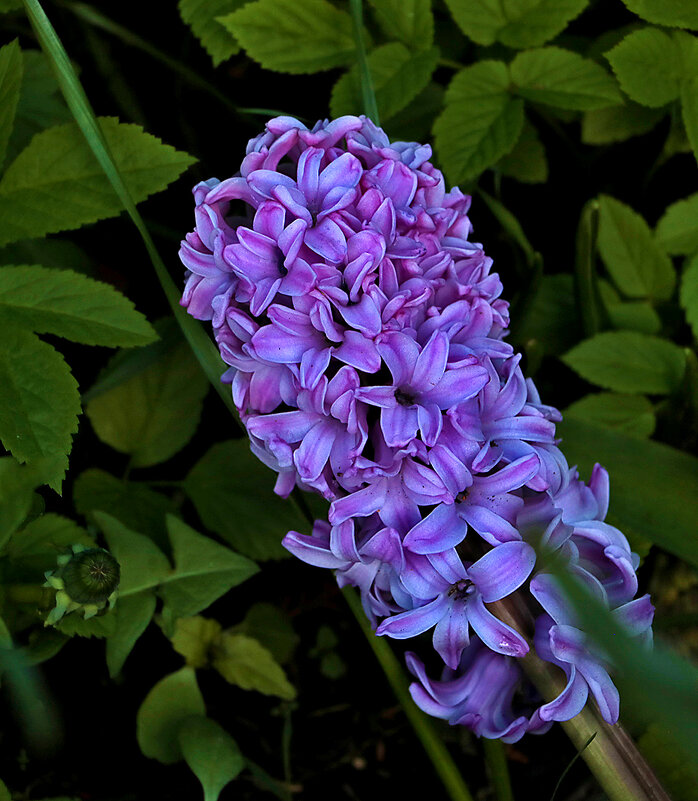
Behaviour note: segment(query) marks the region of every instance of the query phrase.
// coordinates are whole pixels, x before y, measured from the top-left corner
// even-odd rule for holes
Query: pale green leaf
[[[289,502],[281,499],[272,492],[276,476],[251,454],[247,440],[235,440],[216,444],[208,452],[192,469],[185,480],[184,487],[205,526],[218,534],[240,552],[253,559],[260,560],[279,558],[289,555],[280,542],[290,529],[302,530],[307,527],[306,521]]]
[[[607,305],[606,310],[612,327],[619,330],[629,330],[649,334],[658,334],[661,329],[661,320],[657,312],[650,303],[642,301],[635,302],[623,302]]]
[[[22,53],[16,39],[0,49],[0,167],[2,167],[5,157],[9,140],[13,129],[16,111],[20,95],[23,68]]]
[[[137,713],[137,740],[144,755],[167,764],[173,763],[183,758],[179,743],[179,730],[191,715],[205,715],[204,701],[198,686],[194,670],[186,666],[178,671],[163,678],[149,692]]]
[[[32,238],[63,230],[71,229],[121,213],[122,205],[93,155],[77,125],[72,123],[46,130],[36,135],[28,146],[8,167],[0,183],[0,245],[25,238]],[[164,188],[193,163],[193,159],[143,132],[139,126],[119,123],[115,118],[100,118],[101,129],[131,193],[137,202]]]
[[[527,48],[543,44],[561,32],[569,22],[581,13],[588,4],[588,0],[446,0],[449,9],[460,27],[468,37],[479,44],[489,45],[497,41],[512,48]]]
[[[399,43],[390,43],[377,48],[367,58],[374,86],[381,122],[392,117],[410,103],[428,84],[437,65],[439,51],[434,48],[411,54],[405,46]],[[356,64],[339,79],[333,88],[330,103],[331,116],[338,117],[347,114],[357,114],[362,105],[360,74]]]
[[[599,199],[599,220],[598,247],[607,269],[619,289],[630,298],[646,298],[665,301],[671,297],[676,281],[676,276],[671,260],[656,243],[651,231],[645,220],[630,207],[611,197],[602,194]]]
[[[115,628],[112,634],[108,637],[106,645],[106,658],[109,674],[113,679],[120,673],[127,658],[131,652],[135,644],[150,623],[156,607],[156,595],[151,591],[145,591],[118,599],[114,610],[109,613],[115,620]]]
[[[564,412],[564,419],[579,419],[632,436],[642,438],[649,438],[654,431],[656,421],[652,405],[643,395],[627,395],[609,392],[588,395],[570,405]]]
[[[262,602],[252,606],[242,622],[234,628],[234,631],[253,637],[269,650],[277,661],[283,664],[289,660],[293,652],[301,640],[294,630],[289,617],[283,610],[269,603]]]
[[[385,34],[389,39],[398,40],[412,49],[425,49],[431,47],[434,35],[434,21],[431,9],[431,0],[369,0],[376,19]]]
[[[589,110],[616,105],[623,100],[615,81],[599,64],[576,53],[556,47],[545,47],[519,53],[510,64],[510,73],[515,92],[530,101],[572,110]]]
[[[626,393],[670,394],[680,386],[685,370],[685,355],[682,349],[673,343],[660,338],[630,331],[602,332],[582,342],[562,357],[563,361],[585,379],[600,386],[614,391]]]
[[[134,308],[133,303],[110,285],[92,279],[69,270],[55,270],[35,265],[24,266],[7,266],[0,270],[0,318],[10,324],[18,324],[39,333],[49,333],[89,345],[120,346],[126,347],[146,344],[155,340],[157,335],[144,316]]]
[[[584,112],[582,120],[581,140],[586,144],[600,145],[623,141],[643,134],[655,127],[664,114],[662,110],[649,108],[629,101],[625,104]]]
[[[165,461],[187,444],[197,428],[204,398],[208,390],[208,384],[188,346],[183,343],[162,354],[160,359],[129,379],[92,399],[86,406],[85,410],[99,438],[120,452],[130,454],[133,466],[142,467]]]
[[[191,27],[193,33],[197,37],[212,59],[215,67],[238,52],[240,48],[234,38],[216,18],[232,13],[244,4],[246,0],[179,0],[178,8],[183,21]]]
[[[204,801],[217,801],[221,790],[238,775],[244,766],[244,759],[236,742],[220,725],[205,717],[197,717],[189,720],[179,731],[179,743],[183,757],[202,785],[204,792]]]
[[[650,22],[660,25],[694,29],[698,29],[698,9],[691,0],[623,0],[626,6],[637,15]]]
[[[230,14],[220,18],[220,21],[246,51],[248,55],[267,69],[292,73],[309,73],[327,70],[352,62],[356,51],[351,19],[349,15],[326,0],[257,0]]]
[[[513,150],[499,161],[495,167],[504,174],[524,183],[541,183],[547,181],[548,175],[548,165],[544,147],[535,128],[529,121],[525,120],[520,136]]]
[[[271,653],[256,640],[246,635],[232,632],[224,632],[215,651],[213,665],[227,681],[246,690],[256,690],[267,695],[274,695],[291,701],[296,695],[296,690],[289,682],[283,669],[274,659]]]
[[[212,646],[220,639],[222,628],[218,621],[200,616],[178,618],[174,625],[174,632],[171,639],[174,650],[185,658],[186,664],[194,668],[203,668],[209,664]]]
[[[31,521],[9,541],[7,552],[12,561],[21,561],[23,567],[30,566],[37,575],[42,575],[45,570],[55,569],[57,557],[71,546],[77,544],[94,547],[94,536],[89,534],[86,530],[70,519],[54,513],[46,513]]]
[[[58,492],[68,463],[67,457],[72,445],[72,436],[77,430],[79,413],[81,409],[77,384],[63,358],[54,348],[31,333],[12,327],[6,327],[0,342],[0,438],[5,448],[22,462],[48,457],[57,461],[46,482]]]
[[[673,255],[691,255],[698,250],[698,193],[669,205],[658,223],[656,234],[659,244],[669,253]]]
[[[436,145],[440,159],[451,182],[456,184],[468,178],[474,178],[512,150],[521,132],[524,117],[522,101],[511,97],[509,90],[509,77],[506,65],[502,62],[485,60],[462,70],[454,77],[446,93],[446,107],[435,123],[434,130]]]
[[[681,281],[680,298],[681,305],[685,311],[687,320],[691,326],[693,331],[694,336],[698,341],[698,253],[685,266]]]

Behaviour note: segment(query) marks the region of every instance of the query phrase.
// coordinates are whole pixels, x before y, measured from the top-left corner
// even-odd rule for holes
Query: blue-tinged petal
[[[421,401],[436,403],[442,410],[446,410],[469,398],[473,397],[482,389],[489,379],[486,369],[479,365],[473,365],[460,368],[446,370],[438,384],[434,388],[420,393]]]
[[[305,244],[313,251],[329,262],[335,264],[340,263],[346,255],[346,240],[340,227],[331,219],[325,218],[315,226],[306,231],[304,237]]]
[[[536,555],[534,549],[526,543],[518,541],[502,543],[493,548],[471,566],[468,570],[468,576],[475,583],[485,602],[494,602],[510,594],[520,587],[530,574],[536,561]]]
[[[282,545],[293,555],[310,565],[332,569],[345,569],[350,566],[350,562],[336,557],[331,551],[316,538],[291,531],[282,539]]]
[[[572,719],[583,709],[588,697],[588,685],[572,664],[566,686],[554,700],[540,707],[536,712],[543,721],[566,721]]]
[[[424,554],[436,553],[454,547],[462,542],[467,533],[467,526],[462,519],[456,515],[454,505],[441,504],[422,520],[406,534],[403,543],[405,547],[415,553]]]
[[[449,344],[447,336],[442,331],[435,331],[423,348],[416,361],[411,382],[411,386],[420,392],[434,389],[440,382],[445,370],[448,356]]]
[[[648,593],[615,609],[612,614],[616,619],[631,636],[637,636],[645,633],[651,627],[655,609],[651,601]]]
[[[335,431],[335,426],[332,422],[321,420],[307,432],[300,445],[294,454],[294,462],[303,481],[313,481],[318,478],[329,458],[334,441]]]
[[[407,407],[397,404],[389,408],[383,408],[381,412],[380,423],[386,444],[392,447],[399,447],[409,444],[415,437],[418,427],[418,412],[416,407]]]
[[[433,644],[436,651],[440,654],[446,665],[454,670],[458,668],[463,650],[469,643],[469,628],[468,619],[463,602],[452,602],[448,610],[435,626],[433,637]]]
[[[432,601],[424,605],[393,616],[384,620],[375,631],[378,636],[386,635],[396,639],[407,639],[418,635],[430,629],[441,619],[448,609],[449,603],[448,599],[443,596],[439,596]]]
[[[510,541],[520,540],[521,536],[515,527],[494,512],[482,506],[470,505],[466,501],[458,505],[457,511],[480,536],[493,546]]]
[[[467,604],[468,618],[473,629],[487,647],[496,652],[508,656],[521,657],[528,653],[529,647],[525,639],[515,630],[495,617],[485,606],[480,595],[476,594],[468,599]]]
[[[432,403],[427,403],[418,406],[417,411],[418,423],[422,441],[429,447],[433,446],[436,442],[441,432],[443,423],[443,417],[441,411],[437,405]]]
[[[378,346],[379,352],[389,369],[394,380],[394,387],[399,387],[408,384],[411,378],[415,363],[419,353],[419,347],[413,338],[402,332],[391,332],[383,336],[383,340]]]
[[[478,487],[485,493],[489,495],[503,494],[519,488],[528,482],[540,469],[540,460],[536,454],[531,455],[521,458],[502,468],[490,476],[483,477],[478,479]]]
[[[386,493],[386,481],[379,481],[345,497],[336,500],[330,505],[329,520],[333,525],[337,525],[351,518],[360,517],[367,517],[379,510],[385,501]]]

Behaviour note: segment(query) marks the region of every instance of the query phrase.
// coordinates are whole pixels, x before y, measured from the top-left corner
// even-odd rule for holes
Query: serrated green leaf
[[[182,617],[193,615],[203,610],[231,589],[259,571],[258,567],[250,560],[200,534],[174,516],[168,514],[167,525],[174,557],[175,569],[160,589],[159,593],[173,616]]]
[[[178,8],[183,21],[191,27],[193,33],[197,37],[212,59],[215,67],[238,52],[240,48],[232,34],[219,22],[217,18],[231,13],[241,7],[246,0],[179,0]]]
[[[14,125],[15,116],[20,94],[23,67],[22,58],[22,52],[16,39],[0,49],[0,169],[4,162],[8,144]]]
[[[72,545],[77,544],[94,547],[94,537],[83,528],[70,519],[54,513],[46,513],[30,522],[9,541],[7,552],[13,562],[21,561],[23,566],[30,566],[39,577],[46,570],[55,569],[57,557]]]
[[[546,353],[552,355],[557,355],[568,349],[582,337],[582,330],[578,304],[575,296],[573,275],[565,274],[544,275],[526,318],[524,325],[517,331],[517,341],[526,346],[535,341],[542,344]]]
[[[698,253],[685,266],[681,281],[680,298],[680,302],[686,314],[686,318],[692,329],[695,338],[698,339]]]
[[[6,328],[0,341],[0,438],[5,448],[22,462],[48,457],[57,460],[46,481],[54,490],[59,491],[67,465],[73,435],[77,430],[77,417],[81,410],[77,384],[61,354],[33,334],[16,328]]]
[[[650,437],[654,431],[656,422],[652,404],[643,395],[627,395],[609,392],[605,393],[590,394],[573,403],[565,410],[563,415],[565,419],[580,419],[633,437],[646,438]]]
[[[449,9],[460,27],[467,36],[479,44],[490,45],[497,41],[512,48],[526,48],[540,45],[551,39],[563,30],[569,22],[581,13],[588,3],[588,0],[503,0],[446,0]]]
[[[254,638],[270,651],[273,656],[279,663],[283,664],[289,660],[293,652],[301,640],[294,630],[289,617],[282,609],[271,604],[262,602],[252,606],[242,622],[234,628],[234,631],[245,634]]]
[[[0,319],[10,324],[17,324],[38,333],[49,333],[89,345],[119,346],[128,347],[148,344],[156,339],[157,335],[144,316],[134,308],[133,303],[111,286],[68,270],[52,270],[37,265],[5,266],[0,272]]]
[[[660,25],[671,26],[694,29],[698,29],[698,9],[692,3],[685,0],[623,0],[626,6],[632,11],[647,21]]]
[[[434,120],[442,110],[445,91],[440,85],[432,82],[412,100],[409,105],[386,122],[385,127],[386,132],[392,140],[421,142],[430,138]]]
[[[244,759],[236,742],[220,725],[205,717],[190,718],[179,732],[179,743],[183,757],[202,785],[204,792],[204,801],[217,801],[221,790],[238,775],[244,766]]]
[[[664,114],[663,110],[653,109],[628,101],[626,104],[588,111],[583,114],[582,123],[581,139],[585,144],[600,145],[623,141],[643,134],[655,127]]]
[[[323,71],[352,62],[356,51],[351,19],[347,13],[336,8],[326,0],[257,0],[218,20],[233,34],[248,55],[267,69],[298,74]]]
[[[95,637],[100,639],[110,637],[114,632],[116,628],[116,620],[113,616],[111,610],[103,615],[85,619],[80,611],[78,610],[61,618],[54,626],[63,634],[69,636],[77,636],[87,638]]]
[[[412,54],[405,46],[399,43],[390,43],[377,48],[367,57],[372,78],[381,121],[389,119],[406,106],[424,89],[429,82],[438,62],[438,50],[434,48]],[[355,114],[361,109],[362,101],[359,68],[355,65],[339,79],[333,88],[330,103],[331,116],[338,117],[347,114]]]
[[[84,275],[92,275],[95,271],[95,264],[79,246],[66,239],[43,238],[35,240],[26,240],[8,245],[0,250],[0,265],[39,264],[46,268],[63,270],[69,269]]]
[[[573,52],[556,47],[544,47],[517,54],[509,68],[515,92],[528,100],[565,109],[584,111],[616,105],[623,99],[614,80],[603,68],[593,61]]]
[[[4,546],[14,532],[18,529],[28,516],[35,496],[34,491],[43,481],[39,473],[34,465],[22,465],[15,459],[10,456],[0,457],[0,547]]]
[[[32,238],[55,232],[76,228],[88,223],[119,214],[122,206],[92,153],[77,125],[71,124],[51,128],[36,135],[28,146],[8,167],[0,183],[0,245],[25,238]],[[130,191],[137,202],[164,188],[181,174],[195,160],[146,133],[137,125],[119,123],[116,118],[100,119],[100,126]]]
[[[434,21],[431,9],[431,0],[369,0],[373,10],[376,20],[388,38],[394,40],[398,40],[412,49],[425,49],[431,47],[434,36]]]
[[[95,397],[86,404],[85,410],[99,438],[120,452],[130,454],[133,466],[142,467],[165,461],[187,444],[197,428],[202,408],[203,399],[208,390],[208,384],[187,345],[182,343],[164,353],[157,361],[117,386]]]
[[[456,184],[468,178],[474,178],[513,149],[523,126],[523,101],[511,97],[509,90],[509,77],[506,65],[501,62],[485,60],[458,72],[449,86],[446,95],[446,107],[435,123],[434,130],[436,145],[442,164],[451,182]]]
[[[167,764],[171,764],[183,758],[178,737],[180,728],[187,719],[194,715],[205,715],[204,701],[198,686],[194,670],[189,667],[184,667],[178,671],[165,677],[156,684],[147,695],[137,713],[137,740],[144,755]]]
[[[633,100],[648,107],[660,107],[676,99],[679,95],[680,79],[682,69],[679,51],[674,40],[669,34],[655,28],[647,27],[631,33],[606,54],[623,90]],[[648,69],[648,64],[652,64],[652,70]]]
[[[220,638],[222,630],[221,624],[217,620],[198,616],[184,617],[177,619],[174,625],[174,632],[171,639],[174,650],[185,658],[186,664],[194,668],[202,668],[208,665],[212,647]]]
[[[224,632],[216,649],[213,665],[227,681],[246,690],[256,690],[267,695],[274,695],[291,701],[296,695],[296,690],[289,682],[282,667],[275,661],[271,653],[256,640],[246,635],[232,632]]]
[[[109,613],[115,620],[114,630],[108,638],[106,645],[106,658],[109,674],[113,679],[120,673],[126,660],[134,646],[149,624],[153,616],[156,605],[156,595],[151,591],[145,591],[126,597],[119,598],[114,609]]]
[[[680,386],[685,370],[685,355],[682,349],[673,343],[660,338],[630,331],[617,331],[600,333],[582,342],[562,357],[563,361],[585,379],[604,388],[624,393],[670,394]]]
[[[698,250],[698,192],[669,206],[659,221],[657,227],[656,236],[659,243],[667,252],[673,255],[691,255]]]
[[[499,161],[496,166],[503,174],[525,183],[538,183],[545,182],[548,177],[548,165],[544,147],[535,128],[529,121],[525,120],[520,136],[513,150]]]
[[[251,454],[247,440],[232,440],[214,445],[192,469],[184,481],[184,488],[193,502],[204,525],[221,536],[238,551],[255,560],[283,558],[289,554],[280,544],[288,529],[303,530],[307,523],[290,503],[273,494],[274,474]]]
[[[661,320],[655,309],[647,302],[641,301],[637,302],[622,302],[606,305],[606,309],[611,325],[618,330],[625,330],[636,331],[647,334],[658,334],[661,329]]]
[[[671,260],[662,249],[658,247],[645,220],[630,207],[607,195],[599,197],[599,222],[598,247],[604,262],[617,287],[627,296],[633,298],[648,298],[656,300],[667,300],[671,297],[676,281],[676,275]]]

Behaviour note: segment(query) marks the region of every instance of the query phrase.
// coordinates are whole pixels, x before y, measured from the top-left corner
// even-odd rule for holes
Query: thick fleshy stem
[[[509,775],[504,746],[501,740],[482,738],[482,744],[487,765],[488,771],[497,801],[514,801]]]

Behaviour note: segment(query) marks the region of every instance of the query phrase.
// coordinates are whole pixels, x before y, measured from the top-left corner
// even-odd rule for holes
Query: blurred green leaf
[[[487,193],[480,187],[478,187],[478,193],[498,222],[515,243],[520,247],[524,255],[529,266],[532,266],[534,262],[539,255],[530,243],[517,218],[508,208],[498,200]]]
[[[67,239],[43,238],[44,239],[26,240],[10,244],[0,250],[0,265],[27,264],[38,264],[51,269],[69,269],[85,275],[91,275],[95,270],[95,264],[80,247]]]
[[[698,785],[698,769],[683,758],[680,746],[672,735],[670,730],[656,723],[651,723],[637,741],[638,748],[648,761],[656,773],[659,780],[670,794],[673,801],[694,801],[696,789]]]
[[[625,302],[612,284],[604,279],[599,279],[597,283],[599,294],[611,327],[620,330],[631,330],[649,334],[658,334],[662,326],[661,319],[652,305],[646,301],[635,301]]]
[[[16,111],[19,99],[23,68],[22,57],[22,52],[19,47],[17,39],[0,48],[0,168],[2,167],[5,157],[8,144],[14,125]]]
[[[0,779],[0,801],[12,801],[10,793],[7,787],[4,782]],[[4,9],[1,4],[0,6],[0,12]]]
[[[190,718],[179,732],[179,743],[184,759],[201,783],[204,791],[204,801],[217,801],[221,790],[238,775],[244,766],[244,759],[236,742],[223,728],[213,721],[205,717]]]
[[[571,347],[582,338],[582,331],[578,305],[575,295],[573,278],[570,274],[543,275],[541,282],[526,316],[524,324],[517,330],[516,341],[525,346],[532,341],[540,342],[548,355],[558,355]]]
[[[222,631],[221,625],[218,621],[197,615],[189,617],[183,617],[176,620],[171,640],[174,650],[185,658],[186,664],[194,668],[202,668],[208,665],[213,645],[219,641]]]
[[[108,637],[106,645],[106,658],[109,674],[113,679],[120,673],[126,660],[134,646],[149,624],[153,616],[156,605],[156,595],[151,591],[147,590],[127,597],[123,597],[118,599],[114,610],[108,613],[114,618],[115,626],[113,633]]]
[[[55,569],[57,557],[73,544],[79,544],[91,547],[95,546],[94,536],[69,518],[49,512],[29,522],[21,531],[11,538],[6,552],[13,562],[21,561],[23,567],[28,565],[39,577],[46,570]]]
[[[434,120],[442,110],[445,91],[440,84],[432,82],[421,92],[414,99],[406,108],[399,112],[386,122],[384,128],[391,139],[396,140],[421,142],[430,138],[432,125]]]
[[[446,107],[434,124],[435,140],[440,159],[451,182],[456,184],[468,178],[474,178],[512,150],[517,142],[523,126],[523,104],[521,100],[513,98],[509,92],[509,76],[506,64],[498,61],[483,60],[458,72],[451,82],[446,93]]]
[[[242,622],[234,627],[234,631],[250,636],[257,640],[270,651],[273,656],[279,663],[283,664],[289,660],[300,641],[300,639],[294,630],[289,617],[282,609],[269,603],[262,602],[252,606]]]
[[[326,0],[256,0],[219,20],[237,40],[251,58],[257,61],[266,69],[297,74],[323,71],[352,62],[356,50],[351,19],[347,13],[336,8]]]
[[[271,653],[256,640],[246,635],[232,632],[223,632],[213,660],[213,665],[228,682],[247,690],[255,690],[267,695],[273,695],[292,701],[296,696],[296,690],[289,682],[283,669],[274,659]]]
[[[185,666],[178,671],[167,676],[158,682],[149,692],[138,711],[137,718],[137,737],[140,748],[144,755],[167,764],[175,763],[183,757],[179,742],[179,731],[183,724],[194,715],[205,715],[204,701],[198,686],[193,668]]]
[[[496,166],[503,174],[525,183],[542,183],[548,180],[548,165],[544,147],[534,126],[526,118],[519,138],[513,150],[499,161]]]
[[[118,215],[124,207],[114,193],[76,124],[71,123],[46,130],[36,135],[27,147],[7,169],[0,183],[0,245],[22,239],[74,228],[105,218]],[[134,198],[139,201],[164,188],[192,164],[194,159],[146,133],[137,125],[120,123],[114,118],[100,118],[101,129]]]
[[[698,193],[671,204],[666,210],[658,223],[656,234],[658,242],[669,253],[673,255],[691,255],[698,250]]]
[[[681,102],[682,116],[685,127],[686,133],[696,159],[698,159],[698,76],[690,78],[686,78],[682,81],[681,90]],[[698,70],[698,59],[696,59],[695,69]]]
[[[632,436],[642,438],[649,438],[654,431],[656,422],[652,404],[643,395],[627,395],[608,392],[587,395],[569,406],[564,412],[564,419],[578,419]]]
[[[183,21],[191,27],[193,33],[197,37],[212,59],[215,67],[238,52],[240,48],[234,38],[216,18],[232,13],[243,5],[246,0],[179,0],[178,8]]]
[[[431,9],[431,0],[368,0],[373,9],[376,20],[387,37],[392,40],[398,40],[412,49],[426,49],[432,46],[434,35],[434,21]]]
[[[589,110],[616,105],[623,100],[615,81],[600,65],[573,52],[556,47],[545,47],[519,53],[510,64],[509,69],[515,92],[530,101],[572,110]]]
[[[242,439],[218,443],[193,467],[184,482],[184,488],[194,504],[204,525],[221,536],[238,551],[255,560],[278,559],[289,555],[281,545],[281,541],[289,529],[304,530],[308,524],[291,503],[273,494],[274,474],[250,452],[248,440]]]
[[[698,253],[685,265],[681,283],[680,298],[681,305],[684,309],[686,314],[686,318],[693,330],[694,337],[698,340]]]
[[[584,113],[582,120],[581,140],[586,144],[601,145],[624,141],[630,138],[644,134],[654,128],[664,115],[664,111],[657,109],[651,109],[628,100],[626,104],[588,111]]]
[[[685,0],[623,0],[626,6],[632,11],[647,21],[661,25],[698,29],[698,9]]]
[[[602,332],[582,342],[562,357],[562,361],[587,380],[602,387],[615,391],[629,393],[669,394],[677,390],[681,383],[685,369],[685,355],[682,349],[673,343],[660,338],[630,331]]]
[[[14,532],[18,529],[28,516],[35,496],[34,489],[44,482],[34,466],[21,464],[11,456],[1,456],[0,461],[0,549],[4,546]]]

